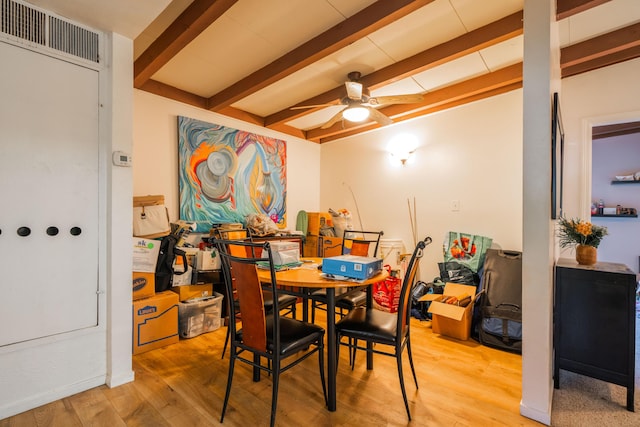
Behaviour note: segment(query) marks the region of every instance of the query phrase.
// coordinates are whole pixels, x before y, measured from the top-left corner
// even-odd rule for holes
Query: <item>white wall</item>
[[[598,195],[599,189],[595,188],[592,195],[592,161],[594,166],[598,164],[592,152],[591,130],[593,126],[640,120],[640,87],[637,83],[637,77],[640,72],[640,59],[635,59],[562,80],[561,105],[565,130],[565,151],[566,155],[565,170],[565,198],[566,216],[589,219],[589,207],[595,197],[602,198],[607,202],[614,202],[613,198]],[[615,219],[593,218],[594,223],[607,226],[610,234],[600,243],[599,260],[625,264],[638,273],[638,256],[640,256],[640,219]],[[640,208],[640,200],[637,196],[640,185],[622,186],[618,189],[611,186],[611,191],[628,193],[633,192],[636,196],[635,201],[628,202],[629,207]],[[640,171],[640,157],[628,157],[620,164],[632,169],[635,160],[635,167]],[[575,254],[568,250],[561,255],[572,258]],[[600,172],[594,171],[596,177]]]
[[[347,208],[353,215],[354,228],[360,228],[358,209],[364,230],[383,230],[387,239],[403,239],[406,250],[411,252],[413,243],[409,203],[416,205],[417,233],[419,240],[428,235],[435,241],[425,252],[420,271],[422,280],[431,281],[438,273],[437,263],[443,261],[442,245],[445,232],[452,230],[493,237],[494,246],[515,250],[522,250],[522,90],[511,92],[421,118],[386,127],[376,131],[321,145],[321,210]],[[390,139],[396,134],[409,132],[418,137],[420,144],[411,162],[403,166],[393,162],[387,150]],[[459,201],[460,211],[451,211],[452,200]]]
[[[179,218],[178,152],[177,116],[184,116],[284,140],[287,144],[287,229],[295,230],[296,216],[299,210],[317,211],[319,206],[320,177],[320,148],[318,144],[223,116],[142,91],[136,89],[134,96],[133,189],[135,196],[163,194],[172,221]]]

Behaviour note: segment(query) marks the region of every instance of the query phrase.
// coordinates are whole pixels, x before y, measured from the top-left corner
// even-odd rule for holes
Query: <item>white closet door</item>
[[[0,325],[0,347],[12,344],[96,326],[98,321],[98,288],[99,136],[98,117],[99,87],[98,72],[38,53],[0,42],[0,169]]]

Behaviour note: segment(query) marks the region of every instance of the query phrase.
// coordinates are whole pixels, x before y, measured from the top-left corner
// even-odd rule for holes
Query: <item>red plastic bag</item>
[[[397,312],[399,303],[400,293],[402,285],[402,279],[390,275],[383,281],[373,284],[372,294],[374,302],[378,308],[394,313]],[[390,265],[385,265],[384,267],[390,274],[391,270]]]

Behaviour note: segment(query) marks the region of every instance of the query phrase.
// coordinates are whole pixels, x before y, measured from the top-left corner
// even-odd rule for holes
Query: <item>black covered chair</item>
[[[325,330],[319,326],[295,319],[280,316],[279,309],[267,314],[264,303],[264,291],[270,291],[275,301],[279,296],[272,255],[269,243],[258,243],[213,239],[220,253],[227,292],[233,292],[232,285],[235,279],[235,291],[241,308],[240,329],[236,320],[236,313],[231,302],[229,304],[231,340],[228,379],[220,421],[222,424],[229,399],[236,360],[253,366],[253,381],[260,381],[260,370],[270,373],[273,383],[272,387],[271,426],[275,424],[279,380],[281,374],[317,352],[319,361],[319,369],[323,395],[326,405],[327,399],[324,372],[324,338]],[[264,266],[266,260],[271,276],[269,283],[261,283],[256,269]],[[255,253],[255,249],[262,249],[262,256],[266,255],[266,259],[243,255],[238,256],[234,249],[245,247],[248,253]],[[247,402],[241,402],[238,406],[244,406]]]
[[[214,229],[213,235],[214,239],[239,240],[247,240],[252,241],[251,233],[246,229],[222,230]],[[294,319],[296,316],[297,297],[287,294],[280,294],[278,297],[278,307],[285,315],[290,314]],[[234,246],[231,250],[235,255],[242,256],[246,254],[251,255],[257,258],[261,257],[261,246],[258,248],[247,248]],[[273,296],[269,291],[264,291],[264,305],[267,313],[271,313],[274,308],[274,301]],[[226,295],[228,300],[233,300],[237,319],[241,316],[239,303],[235,294],[235,284],[231,284],[234,293]],[[221,357],[224,358],[230,337],[230,330],[228,327]]]
[[[341,253],[344,255],[348,254],[360,256],[365,256],[376,257],[383,232],[345,230],[342,242],[342,246]],[[336,291],[337,298],[336,303],[337,314],[341,317],[347,312],[366,303],[366,292],[358,289],[341,289]],[[320,289],[313,292],[312,308],[311,315],[312,323],[315,323],[315,310],[318,309],[326,311],[326,289]]]
[[[406,271],[401,290],[398,310],[395,314],[372,308],[357,307],[349,313],[336,324],[337,351],[339,352],[340,345],[348,346],[353,354],[352,367],[355,360],[355,351],[359,349],[389,356],[396,357],[399,379],[405,406],[410,421],[411,417],[405,389],[402,365],[402,353],[406,346],[412,373],[417,389],[418,384],[411,353],[410,337],[411,291],[415,281],[416,272],[425,247],[433,240],[427,236],[423,241],[419,242],[414,250]],[[380,349],[358,345],[358,341],[392,347],[391,350]],[[348,337],[348,342],[342,342],[342,337]]]

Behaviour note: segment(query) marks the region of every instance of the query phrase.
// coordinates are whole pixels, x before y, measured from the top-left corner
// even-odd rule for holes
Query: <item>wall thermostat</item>
[[[121,151],[114,151],[112,159],[113,159],[113,163],[115,166],[130,167],[132,164],[132,160],[131,155]]]

